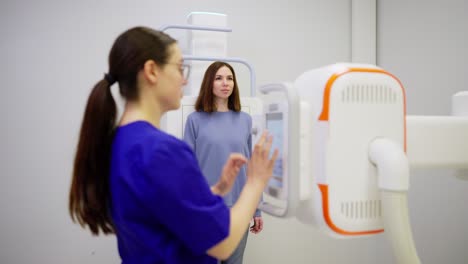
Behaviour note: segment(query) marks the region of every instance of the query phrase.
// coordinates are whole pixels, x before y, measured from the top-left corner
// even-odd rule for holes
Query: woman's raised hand
[[[224,166],[222,172],[221,176],[219,180],[212,188],[212,192],[219,195],[223,196],[230,191],[237,176],[241,167],[246,163],[247,163],[247,159],[242,154],[238,153],[232,153],[229,157]]]

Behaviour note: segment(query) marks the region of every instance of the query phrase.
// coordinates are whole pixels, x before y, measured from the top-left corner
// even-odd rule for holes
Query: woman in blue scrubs
[[[136,27],[126,31],[115,40],[109,55],[109,71],[94,87],[88,99],[82,124],[75,158],[70,192],[69,209],[73,220],[88,228],[94,235],[116,233],[119,253],[123,263],[135,264],[156,263],[216,263],[218,259],[227,259],[240,241],[254,213],[263,189],[271,176],[276,154],[269,158],[272,138],[264,133],[256,146],[249,161],[242,154],[231,154],[224,166],[219,181],[210,187],[201,172],[193,152],[186,143],[160,130],[160,118],[165,112],[179,108],[182,95],[182,87],[186,84],[189,68],[184,64],[181,52],[175,40],[164,33],[143,27]],[[229,192],[240,169],[247,162],[247,181],[235,205],[231,209],[225,205],[221,196]],[[116,123],[116,105],[111,93],[111,86],[118,82],[120,93],[125,100],[125,106],[121,119]]]

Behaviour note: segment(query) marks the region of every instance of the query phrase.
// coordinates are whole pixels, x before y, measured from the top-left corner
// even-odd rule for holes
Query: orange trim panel
[[[342,72],[334,73],[329,79],[326,84],[324,93],[323,98],[323,108],[318,120],[322,121],[329,122],[330,98],[331,90],[335,81],[340,77],[348,73],[355,72],[359,72],[378,73],[385,74],[391,77],[396,80],[399,84],[401,88],[403,93],[404,113],[403,119],[404,129],[404,151],[406,152],[407,147],[406,138],[406,96],[404,88],[400,80],[390,73],[385,71],[381,69],[361,68],[350,68]],[[323,216],[325,221],[329,228],[338,234],[346,236],[367,235],[375,234],[380,233],[384,231],[384,229],[373,230],[363,231],[349,231],[342,229],[335,224],[332,219],[330,214],[329,201],[329,192],[328,185],[324,184],[318,184],[322,197],[322,204]]]
[[[407,147],[406,136],[406,95],[405,90],[400,80],[390,73],[381,69],[363,68],[349,68],[348,70],[338,73],[334,73],[329,79],[326,84],[323,99],[323,108],[319,118],[320,121],[329,121],[329,109],[331,89],[335,81],[340,77],[345,74],[353,72],[361,72],[378,73],[385,74],[391,77],[396,80],[399,84],[401,88],[403,93],[404,107],[404,121],[403,119],[404,127],[404,151],[406,152]]]

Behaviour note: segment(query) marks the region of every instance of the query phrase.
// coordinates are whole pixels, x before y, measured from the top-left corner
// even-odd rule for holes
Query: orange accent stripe
[[[356,235],[368,235],[380,233],[384,231],[384,229],[373,230],[365,231],[347,231],[340,228],[335,225],[332,220],[329,213],[329,205],[328,201],[329,201],[328,185],[320,184],[318,184],[322,194],[322,201],[323,215],[325,219],[325,221],[330,228],[337,233],[343,235],[351,236]]]
[[[401,82],[397,77],[390,73],[381,69],[361,68],[350,68],[342,72],[334,73],[329,79],[326,84],[325,90],[323,98],[323,108],[318,120],[325,121],[329,121],[329,108],[331,89],[333,84],[336,80],[338,78],[345,74],[352,72],[370,72],[386,74],[396,80],[399,84],[403,92],[404,108],[404,148],[405,153],[407,148],[406,135],[406,95],[405,90]]]

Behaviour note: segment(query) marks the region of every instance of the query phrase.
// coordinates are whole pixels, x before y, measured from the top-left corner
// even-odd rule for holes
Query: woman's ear
[[[153,60],[149,60],[145,62],[143,68],[143,74],[146,81],[152,84],[153,84],[157,83],[160,72],[160,68]]]

